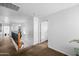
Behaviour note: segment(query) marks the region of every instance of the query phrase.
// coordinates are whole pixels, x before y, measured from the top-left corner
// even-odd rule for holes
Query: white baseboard
[[[65,54],[69,56],[71,56],[71,55],[65,52],[52,47],[53,46],[49,46],[48,44],[48,48],[50,48],[60,52],[61,53]]]
[[[14,45],[17,51],[18,51],[18,47],[14,40],[11,38],[12,42]]]

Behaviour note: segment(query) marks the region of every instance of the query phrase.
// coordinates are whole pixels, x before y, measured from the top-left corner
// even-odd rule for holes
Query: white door
[[[39,41],[43,42],[47,40],[48,40],[47,37],[48,31],[47,33],[48,29],[48,21],[43,21],[45,22],[41,22],[41,40]]]

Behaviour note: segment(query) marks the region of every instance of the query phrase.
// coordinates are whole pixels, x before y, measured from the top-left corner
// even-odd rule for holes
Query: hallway
[[[12,38],[5,38],[1,41],[0,42],[0,55],[4,56],[8,55],[8,56],[12,55],[13,56],[65,56],[65,55],[61,53],[56,51],[49,48],[48,47],[47,41],[44,42],[31,47],[23,49],[17,52],[11,40],[10,39]]]
[[[48,48],[48,44],[47,43],[49,42],[46,41],[44,42],[31,47],[23,49],[24,50],[20,51],[19,55],[26,56],[66,56],[66,55],[56,51],[52,49]]]

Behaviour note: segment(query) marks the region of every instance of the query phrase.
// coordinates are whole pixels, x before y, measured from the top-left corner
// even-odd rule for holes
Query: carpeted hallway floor
[[[21,51],[20,54],[21,55],[34,56],[66,56],[66,55],[61,53],[49,48],[48,47],[47,41],[46,41],[42,43],[31,47],[29,48],[27,48]]]
[[[11,38],[7,37],[3,37],[5,38],[0,39],[0,55],[3,55],[1,56],[5,55],[4,56],[9,55],[14,52],[16,51],[16,50],[11,40]]]
[[[31,47],[26,48],[17,52],[15,48],[10,39],[11,38],[6,38],[1,41],[0,42],[0,55],[6,56],[4,55],[10,56],[8,55],[13,56],[66,56],[66,55],[61,53],[49,48],[48,47],[47,41],[44,42]]]

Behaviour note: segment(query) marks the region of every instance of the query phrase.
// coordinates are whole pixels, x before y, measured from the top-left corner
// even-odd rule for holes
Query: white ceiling
[[[14,4],[19,6],[20,8],[21,9],[17,12],[24,13],[26,15],[32,16],[36,15],[35,16],[41,17],[45,17],[51,14],[59,11],[64,9],[69,8],[73,6],[78,5],[77,3],[73,4],[75,3],[14,3]]]

